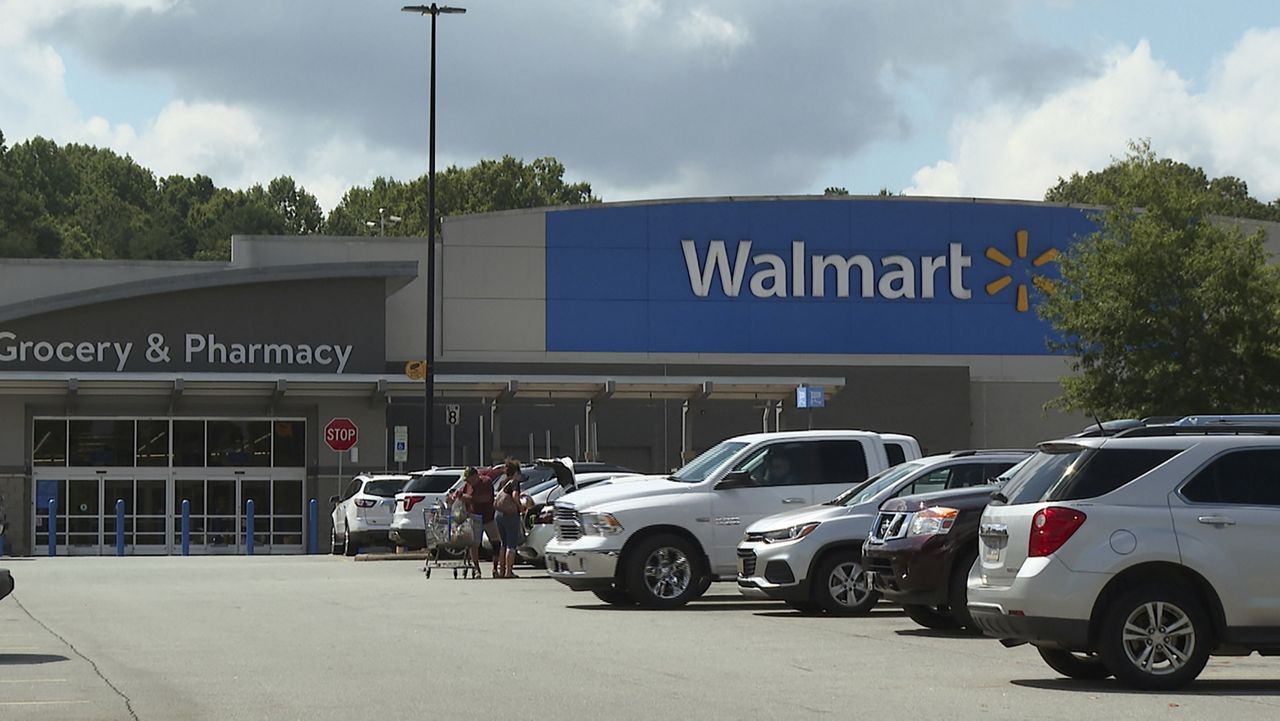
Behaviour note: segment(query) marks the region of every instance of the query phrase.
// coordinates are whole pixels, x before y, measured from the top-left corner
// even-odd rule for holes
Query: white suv
[[[1029,450],[968,450],[932,456],[899,464],[819,505],[770,516],[748,527],[737,549],[739,565],[738,590],[747,597],[781,600],[799,611],[852,615],[869,612],[879,600],[879,593],[870,588],[862,563],[862,549],[883,502],[892,498],[951,489],[985,485],[1030,456]]]
[[[1128,685],[1146,689],[1172,689],[1193,681],[1211,655],[1280,654],[1280,582],[1275,573],[1274,549],[1280,539],[1280,439],[1278,426],[1154,426],[1129,430],[1111,438],[1083,438],[1047,443],[992,500],[981,520],[978,558],[968,578],[968,608],[978,628],[1008,645],[1034,644],[1050,667],[1069,677],[1098,679],[1112,675]]]
[[[334,504],[332,518],[331,553],[355,556],[362,545],[389,545],[389,533],[396,505],[396,496],[410,479],[409,475],[387,474],[359,474],[348,483],[342,494],[330,497],[330,502]]]
[[[890,467],[887,446],[891,444],[909,460],[920,456],[915,440],[863,431],[826,430],[755,434],[729,439],[715,446],[669,476],[629,480],[570,493],[555,503],[556,538],[547,543],[545,554],[550,575],[574,590],[590,591],[608,603],[639,603],[652,607],[679,607],[705,592],[713,580],[734,580],[737,576],[737,548],[744,527],[787,508],[801,508],[835,496],[838,492]]]
[[[432,468],[428,470],[411,473],[410,479],[396,495],[393,516],[389,531],[389,540],[396,545],[414,550],[426,547],[425,511],[446,498],[448,494],[461,486],[463,468]]]

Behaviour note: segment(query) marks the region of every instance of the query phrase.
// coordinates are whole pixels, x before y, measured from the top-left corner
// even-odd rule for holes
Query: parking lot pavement
[[[520,580],[455,581],[449,574],[423,579],[417,562],[361,563],[330,557],[208,558],[42,559],[11,562],[19,589],[0,609],[0,719],[132,719],[127,701],[138,719],[162,721],[189,719],[345,719],[466,718],[648,719],[658,715],[697,719],[748,719],[778,717],[943,717],[955,719],[1203,718],[1274,719],[1280,712],[1280,659],[1215,659],[1191,691],[1173,694],[1129,693],[1114,684],[1058,680],[1030,648],[1008,650],[991,640],[926,633],[889,606],[861,619],[803,617],[774,604],[744,601],[730,585],[716,585],[709,598],[674,613],[613,609],[527,569]]]

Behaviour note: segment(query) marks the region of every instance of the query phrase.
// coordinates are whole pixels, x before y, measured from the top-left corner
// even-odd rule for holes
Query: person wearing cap
[[[492,480],[477,471],[476,467],[467,467],[463,474],[464,485],[458,490],[457,495],[464,503],[468,514],[481,526],[488,537],[492,548],[498,549],[500,545],[497,527],[494,518],[494,488]],[[478,575],[480,567],[479,542],[470,548],[471,559]],[[497,578],[499,570],[499,555],[495,550],[493,562],[493,575]]]

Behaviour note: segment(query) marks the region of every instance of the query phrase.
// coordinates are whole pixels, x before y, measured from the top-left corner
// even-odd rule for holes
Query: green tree
[[[1105,170],[1060,183],[1047,196],[1061,200],[1066,188],[1094,187],[1083,202],[1107,204],[1095,215],[1099,231],[1079,241],[1059,259],[1060,280],[1045,283],[1036,312],[1052,324],[1059,337],[1050,346],[1071,356],[1073,374],[1064,378],[1057,406],[1112,417],[1221,412],[1274,412],[1280,398],[1280,271],[1268,263],[1261,232],[1246,236],[1232,222],[1209,217],[1222,209],[1224,193],[1199,179],[1203,171],[1156,157],[1146,143],[1139,143]]]
[[[849,191],[845,187],[837,186],[829,186],[824,190],[823,195],[826,196],[846,196],[850,195]]]
[[[569,183],[563,178],[566,170],[563,164],[551,157],[539,158],[527,163],[510,155],[498,160],[485,160],[466,168],[452,166],[437,173],[437,217],[503,210],[599,202],[587,182]],[[325,227],[328,233],[355,235],[368,233],[365,222],[379,220],[379,209],[403,218],[399,225],[388,227],[388,234],[408,236],[426,236],[428,223],[426,175],[408,182],[379,177],[369,186],[351,188],[330,214]]]
[[[271,181],[266,188],[266,194],[273,208],[284,219],[287,232],[294,235],[302,235],[318,233],[323,225],[324,215],[316,198],[299,185],[289,176],[281,176]]]
[[[1117,161],[1100,171],[1091,171],[1083,175],[1076,173],[1069,178],[1059,178],[1057,184],[1046,192],[1045,201],[1104,206],[1122,206],[1156,208],[1163,204],[1165,193],[1175,191],[1194,202],[1196,213],[1260,220],[1280,221],[1280,200],[1267,205],[1249,195],[1248,186],[1243,180],[1230,176],[1210,179],[1203,169],[1166,158],[1156,158],[1147,138],[1130,144],[1129,160],[1139,157],[1145,159],[1144,172],[1136,172],[1132,162]]]
[[[209,201],[192,209],[189,220],[193,230],[196,242],[194,258],[200,260],[228,260],[230,256],[230,240],[232,235],[245,234],[280,235],[288,233],[286,219],[270,201],[265,190],[258,184],[246,190],[217,189]]]

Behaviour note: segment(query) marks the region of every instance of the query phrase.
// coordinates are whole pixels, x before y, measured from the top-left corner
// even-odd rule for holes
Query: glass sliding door
[[[39,555],[49,542],[48,503],[55,503],[58,553],[114,555],[118,525],[128,554],[160,554],[181,552],[182,501],[189,501],[191,553],[243,553],[249,531],[245,502],[255,502],[254,535],[255,553],[302,553],[305,535],[306,422],[300,419],[226,418],[37,418],[33,419],[31,457],[35,504],[31,538]],[[124,503],[123,525],[117,523],[117,501]]]
[[[66,523],[67,555],[100,555],[102,551],[102,479],[95,475],[89,478],[69,478],[67,482],[67,505],[65,519],[59,519],[59,523]]]

